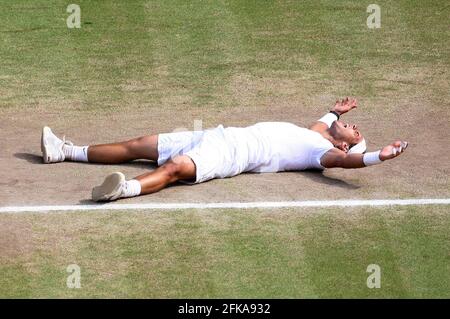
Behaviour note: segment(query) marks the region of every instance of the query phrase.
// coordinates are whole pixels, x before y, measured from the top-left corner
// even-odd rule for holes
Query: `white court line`
[[[257,208],[275,208],[298,207],[349,207],[364,206],[419,205],[429,205],[431,204],[450,205],[450,198],[441,198],[439,199],[395,199],[373,200],[356,200],[304,201],[257,202],[234,202],[212,203],[153,203],[131,204],[103,204],[81,205],[66,205],[44,206],[18,206],[0,207],[0,213],[44,212],[59,211],[74,211],[97,210],[144,210],[142,209],[161,210],[190,209],[221,209],[238,208],[242,209]]]

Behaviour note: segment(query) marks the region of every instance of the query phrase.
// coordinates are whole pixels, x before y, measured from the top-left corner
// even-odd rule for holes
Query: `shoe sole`
[[[49,127],[45,127],[42,129],[41,140],[41,149],[43,156],[43,162],[47,164],[51,163],[51,160],[49,156],[48,155],[50,152],[49,147],[45,142],[48,132],[49,134],[50,129]]]
[[[97,186],[92,189],[92,201],[109,201],[113,200],[118,199],[121,193],[121,184],[125,181],[125,177],[123,173],[119,172],[115,172],[106,177],[104,181],[101,185]]]

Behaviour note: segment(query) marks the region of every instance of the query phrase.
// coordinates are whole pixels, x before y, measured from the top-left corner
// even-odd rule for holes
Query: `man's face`
[[[334,124],[337,135],[338,138],[347,143],[349,147],[350,147],[362,141],[363,137],[357,126],[354,124],[349,124],[342,121],[335,121]]]

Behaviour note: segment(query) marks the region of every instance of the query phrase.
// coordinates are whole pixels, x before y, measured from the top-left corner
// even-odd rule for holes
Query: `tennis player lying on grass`
[[[65,160],[96,163],[115,164],[140,159],[156,160],[159,168],[127,181],[122,173],[117,172],[107,176],[103,183],[92,190],[92,200],[97,201],[109,201],[157,192],[172,183],[179,181],[190,183],[200,183],[211,179],[231,177],[244,172],[253,172],[257,173],[330,168],[360,168],[380,163],[398,156],[405,150],[408,144],[401,141],[396,141],[378,151],[366,153],[366,142],[357,126],[346,124],[338,119],[341,115],[358,106],[355,99],[345,99],[337,102],[331,111],[307,129],[286,122],[262,122],[245,128],[231,127],[225,128],[221,125],[215,128],[202,131],[191,131],[145,136],[119,143],[85,146],[75,146],[70,142],[60,139],[54,135],[49,127],[43,127],[41,142],[44,163],[61,162]]]

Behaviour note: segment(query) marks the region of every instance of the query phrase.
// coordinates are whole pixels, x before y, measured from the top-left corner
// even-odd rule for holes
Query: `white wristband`
[[[363,156],[363,161],[365,166],[369,166],[382,163],[382,161],[379,156],[381,151],[375,151],[377,152],[373,152],[365,153]]]
[[[330,128],[333,122],[339,119],[338,118],[335,114],[334,114],[330,112],[325,115],[321,118],[322,119],[317,120],[324,123]]]

